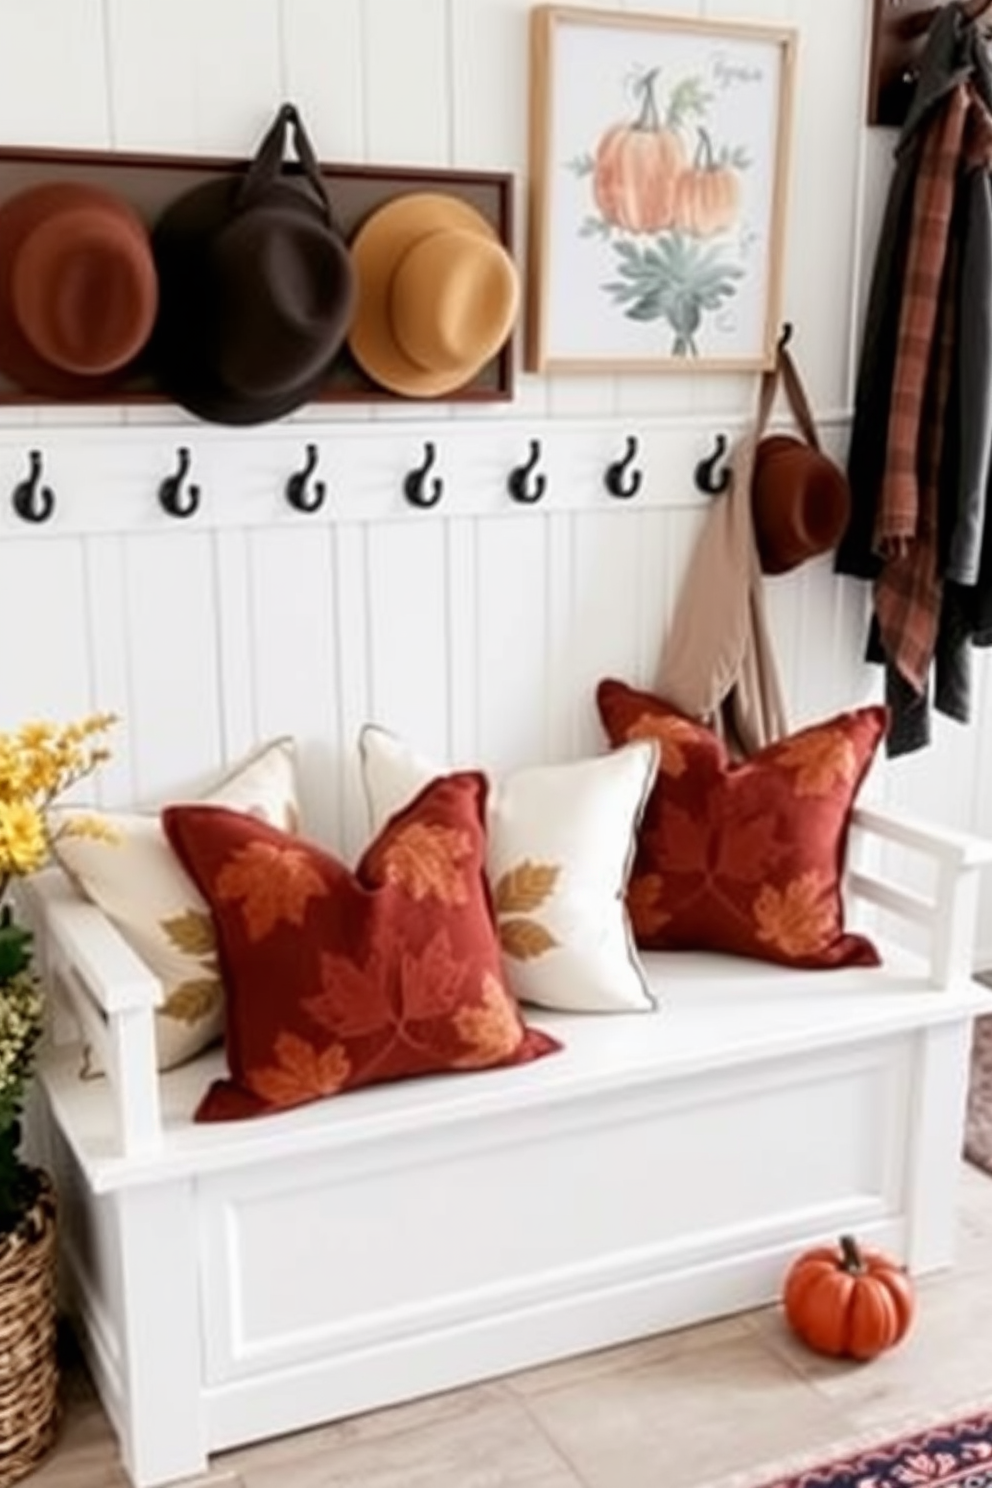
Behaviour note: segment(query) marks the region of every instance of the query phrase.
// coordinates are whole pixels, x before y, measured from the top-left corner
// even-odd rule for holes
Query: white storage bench
[[[256,1121],[196,1126],[190,1113],[223,1059],[216,1051],[162,1077],[154,1074],[152,1013],[159,987],[98,910],[83,902],[57,870],[38,877],[30,896],[50,982],[102,1046],[110,1078],[80,1081],[78,1046],[52,1039],[42,1064],[40,1137],[59,1182],[65,1292],[102,1400],[119,1433],[124,1463],[139,1488],[201,1471],[210,1452],[772,1300],[796,1251],[848,1229],[903,1256],[916,1273],[949,1264],[972,1018],[992,1005],[970,975],[979,872],[990,845],[961,835],[931,832],[863,806],[851,835],[883,846],[848,874],[849,922],[872,930],[885,958],[881,968],[803,972],[707,953],[655,953],[644,958],[660,1004],[654,1013],[567,1015],[529,1010],[529,1020],[562,1038],[564,1052],[521,1068],[420,1079],[361,1091]],[[893,864],[931,860],[932,893],[892,885]]]

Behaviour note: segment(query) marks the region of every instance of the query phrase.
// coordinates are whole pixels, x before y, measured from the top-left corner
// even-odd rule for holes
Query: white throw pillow
[[[55,824],[59,834],[54,845],[54,857],[84,895],[97,905],[161,982],[164,1000],[156,1012],[156,1046],[159,1069],[168,1069],[196,1056],[222,1033],[223,999],[213,922],[209,908],[164,836],[158,813],[81,810],[60,811]],[[259,748],[199,800],[239,809],[291,832],[298,828],[298,798],[293,740],[283,737]],[[88,1051],[86,1073],[99,1073],[94,1056]],[[91,834],[94,823],[100,835]]]
[[[561,764],[518,769],[489,787],[487,869],[509,982],[519,1000],[558,1010],[593,1012],[644,1010],[655,1006],[636,949],[624,902],[641,815],[655,779],[659,756],[652,740],[643,740],[606,755]],[[431,780],[444,773],[385,729],[368,724],[359,735],[362,770],[373,836]]]

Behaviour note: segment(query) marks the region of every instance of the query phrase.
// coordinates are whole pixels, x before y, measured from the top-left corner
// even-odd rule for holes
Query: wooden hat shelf
[[[249,159],[112,152],[55,150],[25,147],[0,147],[0,205],[23,190],[46,182],[65,181],[99,185],[119,195],[135,209],[150,228],[169,203],[201,183],[224,174],[246,171]],[[394,196],[415,191],[445,191],[469,203],[493,226],[505,248],[513,255],[512,176],[508,173],[319,163],[337,223],[349,241],[368,215]],[[371,381],[345,348],[337,357],[316,400],[329,403],[405,401]],[[449,402],[509,401],[513,393],[513,338],[470,382],[444,398]],[[150,373],[138,364],[112,393],[71,402],[124,404],[168,401]],[[0,404],[51,404],[59,400],[19,389],[0,371]],[[286,173],[299,173],[295,162],[286,162]]]

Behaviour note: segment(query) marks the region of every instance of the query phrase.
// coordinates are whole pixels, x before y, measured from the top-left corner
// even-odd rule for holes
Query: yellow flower
[[[47,855],[47,836],[42,815],[32,802],[0,802],[0,872],[7,874],[24,875],[31,873],[43,864]]]
[[[10,877],[27,875],[42,867],[47,858],[52,832],[47,815],[48,809],[61,795],[91,773],[110,756],[107,747],[97,739],[117,721],[114,714],[95,713],[64,725],[44,720],[29,720],[12,732],[0,732],[0,902]]]

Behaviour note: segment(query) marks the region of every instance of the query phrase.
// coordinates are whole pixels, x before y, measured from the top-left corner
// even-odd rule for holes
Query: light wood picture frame
[[[789,28],[541,4],[531,11],[529,130],[529,218],[526,368],[541,372],[743,371],[773,367],[779,324],[796,45],[796,32]]]

